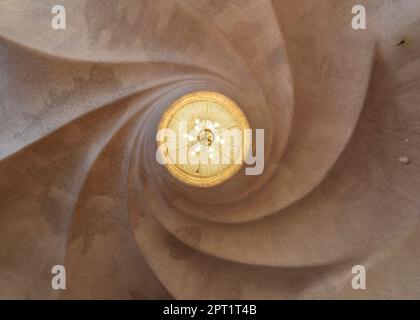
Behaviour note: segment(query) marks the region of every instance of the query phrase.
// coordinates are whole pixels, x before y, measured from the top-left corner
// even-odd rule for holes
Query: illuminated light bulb
[[[198,145],[195,149],[195,152],[199,152],[201,149],[202,148]]]
[[[186,95],[178,99],[170,105],[159,123],[159,130],[166,129],[175,129],[178,136],[174,147],[187,151],[187,165],[179,160],[176,153],[172,158],[169,152],[165,156],[165,151],[168,147],[158,149],[164,157],[172,160],[165,163],[165,169],[181,182],[195,187],[204,188],[209,188],[220,184],[234,176],[244,164],[231,161],[228,166],[224,163],[219,163],[220,152],[223,148],[223,154],[230,155],[235,152],[234,147],[230,145],[232,139],[224,136],[224,130],[237,127],[241,130],[249,130],[249,124],[245,115],[237,104],[227,97],[216,92],[198,91]],[[208,163],[201,163],[198,171],[195,161],[203,156],[207,159]],[[188,131],[181,131],[185,128],[179,125],[179,121],[187,123]],[[245,146],[241,148],[246,152],[250,146],[249,141],[245,141]],[[158,147],[162,146],[167,141],[158,141]],[[222,138],[225,145],[220,148]],[[216,118],[222,121],[217,123]]]
[[[221,144],[224,144],[225,142],[224,138],[223,140],[222,138],[220,141]]]

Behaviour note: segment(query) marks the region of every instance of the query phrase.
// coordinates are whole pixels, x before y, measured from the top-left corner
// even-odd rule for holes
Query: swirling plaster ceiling
[[[420,44],[419,40],[420,6],[419,0],[366,0],[368,30],[354,31],[351,26],[353,0],[324,0],[140,1],[61,0],[67,11],[67,30],[53,30],[50,25],[53,0],[2,0],[0,10],[0,298],[119,298],[138,299],[171,298],[247,299],[254,298],[420,298],[420,235],[419,231],[420,153]],[[265,168],[262,175],[248,176],[241,172],[221,185],[204,189],[183,184],[156,162],[156,130],[163,113],[173,101],[187,93],[200,90],[221,92],[239,104],[252,128],[265,129]],[[51,290],[51,265],[65,265],[67,273],[67,290]],[[353,290],[350,285],[352,265],[365,265],[368,276],[366,290]]]

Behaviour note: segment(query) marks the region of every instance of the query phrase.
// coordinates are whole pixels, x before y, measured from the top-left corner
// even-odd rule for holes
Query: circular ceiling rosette
[[[208,188],[222,183],[234,176],[241,168],[250,149],[249,123],[242,111],[232,100],[225,96],[215,92],[207,92],[201,91],[188,94],[175,101],[167,110],[160,121],[157,134],[158,146],[157,156],[160,163],[164,164],[171,174],[179,180],[187,184],[198,187]]]
[[[0,1],[0,298],[210,299],[420,298],[419,279],[420,137],[420,45],[419,40],[420,2],[416,0],[366,0],[367,30],[352,29],[354,1],[321,0],[235,1],[186,0],[126,1],[62,0],[67,16],[65,31],[51,28],[53,0]],[[243,163],[217,183],[203,187],[183,181],[155,159],[158,149],[156,134],[169,109],[181,98],[196,92],[213,92],[223,96],[242,112],[240,117],[229,118],[231,110],[214,102],[211,119],[201,115],[207,105],[198,103],[185,114],[187,121],[199,120],[194,148],[201,147],[210,155],[210,146],[218,135],[215,124],[226,128],[229,122],[264,131],[264,169],[261,175],[247,175]],[[67,290],[51,290],[51,266],[64,265],[67,277]],[[367,269],[367,290],[352,290],[352,266],[361,265]],[[199,170],[200,180],[225,172],[224,166]],[[196,167],[183,167],[184,173],[193,174]]]

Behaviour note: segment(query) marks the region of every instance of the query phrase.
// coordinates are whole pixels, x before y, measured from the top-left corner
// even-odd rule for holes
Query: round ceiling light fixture
[[[198,187],[211,187],[223,183],[239,171],[249,150],[250,144],[250,136],[248,135],[249,123],[245,115],[234,101],[220,93],[204,91],[200,91],[185,95],[173,102],[161,119],[158,130],[158,153],[168,171],[175,177],[184,183]]]

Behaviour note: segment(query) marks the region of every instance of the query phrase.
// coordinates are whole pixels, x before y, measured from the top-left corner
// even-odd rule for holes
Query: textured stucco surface
[[[420,2],[416,0],[339,0],[234,0],[145,1],[61,0],[67,11],[67,30],[52,30],[51,24],[53,0],[0,0],[0,298],[106,298],[119,299],[188,298],[198,299],[377,298],[420,298]],[[216,90],[234,99],[246,114],[253,128],[265,128],[265,170],[261,176],[247,176],[242,172],[221,186],[204,190],[182,185],[156,162],[156,127],[164,111],[177,97],[195,90]],[[351,9],[354,4],[365,4],[368,15],[368,30],[356,31],[351,28]],[[67,290],[51,290],[51,266],[62,263],[67,269]],[[351,290],[351,266],[361,264],[367,267],[367,290]]]

